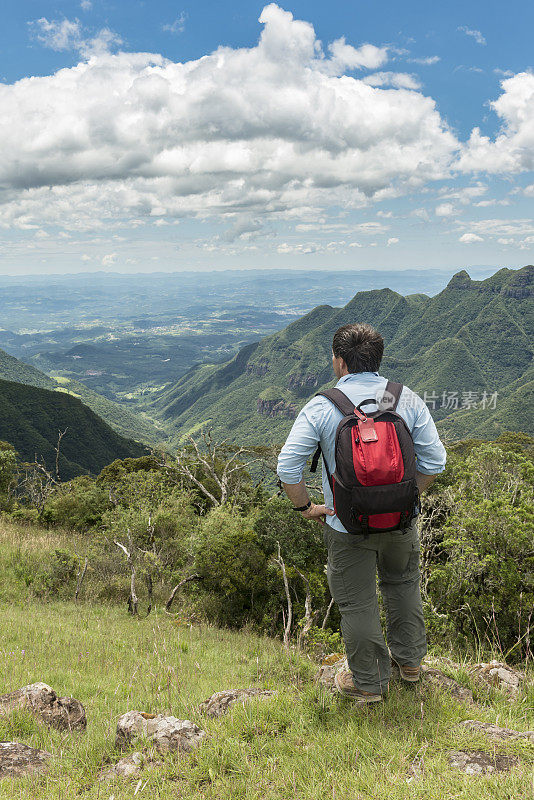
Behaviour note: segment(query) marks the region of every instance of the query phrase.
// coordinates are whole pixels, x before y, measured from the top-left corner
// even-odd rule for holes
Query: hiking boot
[[[351,671],[341,671],[335,674],[334,682],[334,686],[339,693],[351,699],[358,704],[363,704],[381,701],[383,698],[381,694],[368,693],[360,690],[355,687]]]
[[[399,664],[392,656],[391,661],[392,667],[398,668],[401,678],[405,681],[414,683],[419,681],[421,672],[420,666],[416,667],[413,667]]]

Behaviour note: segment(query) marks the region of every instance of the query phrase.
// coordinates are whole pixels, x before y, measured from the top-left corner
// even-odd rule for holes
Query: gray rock
[[[26,708],[38,716],[47,724],[61,730],[85,730],[87,721],[84,706],[78,700],[68,697],[59,698],[54,690],[45,683],[38,682],[24,687],[8,694],[0,696],[0,715],[6,715],[17,709]]]
[[[172,716],[155,715],[133,710],[122,715],[117,722],[116,747],[125,747],[140,737],[150,739],[160,752],[174,751],[189,752],[198,747],[206,736],[205,732],[189,720],[180,720]]]
[[[463,702],[474,704],[473,695],[471,690],[463,686],[453,679],[445,675],[439,670],[422,665],[423,675],[423,679],[426,684],[437,688],[446,690],[453,697]]]
[[[226,713],[231,705],[237,702],[244,703],[253,698],[268,698],[274,695],[275,692],[252,687],[253,688],[224,691],[215,693],[199,705],[199,711],[210,717],[217,717]]]
[[[335,691],[334,682],[335,675],[340,671],[348,671],[348,666],[347,659],[341,654],[331,654],[324,658],[316,676],[316,681],[328,689]]]
[[[0,742],[0,778],[10,777],[16,778],[45,771],[48,765],[48,761],[51,757],[48,752],[15,742]]]
[[[519,671],[502,662],[494,660],[487,663],[482,662],[473,666],[470,671],[474,677],[486,683],[499,689],[509,696],[510,699],[516,699],[520,694],[522,685],[525,680],[525,673]]]
[[[102,770],[99,775],[99,780],[103,781],[112,779],[116,777],[122,777],[129,778],[138,777],[146,763],[152,761],[141,752],[137,751],[127,756],[122,758],[115,764]]]
[[[485,734],[493,739],[500,740],[524,738],[534,743],[534,731],[518,731],[511,729],[500,727],[494,724],[475,720],[467,720],[460,724],[470,729]]]
[[[508,771],[519,763],[519,759],[514,756],[508,756],[497,754],[491,754],[481,751],[454,751],[448,754],[449,765],[467,774],[476,775],[491,774],[491,773]]]

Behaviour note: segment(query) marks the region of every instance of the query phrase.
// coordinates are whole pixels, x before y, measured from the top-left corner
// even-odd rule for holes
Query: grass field
[[[462,719],[475,718],[522,730],[533,729],[534,687],[516,703],[509,703],[496,690],[473,688],[479,706],[473,709],[431,689],[392,684],[387,702],[362,709],[321,689],[312,679],[318,667],[306,654],[287,653],[278,642],[243,632],[233,632],[202,625],[191,626],[157,611],[145,619],[130,619],[123,608],[56,602],[45,603],[21,597],[0,600],[0,694],[40,680],[50,684],[60,695],[77,697],[87,709],[87,732],[72,734],[50,730],[24,711],[0,718],[0,741],[17,741],[47,750],[54,756],[48,775],[20,780],[0,779],[0,798],[27,800],[159,798],[244,798],[256,800],[389,798],[523,800],[533,795],[534,746],[522,740],[494,744],[482,735],[459,729]],[[101,782],[96,778],[103,765],[120,757],[113,747],[117,717],[129,709],[168,713],[197,722],[210,735],[193,755],[168,756],[162,766],[148,767],[138,779]],[[505,775],[471,776],[454,771],[447,762],[448,751],[465,748],[520,756],[520,766]],[[225,717],[211,721],[198,714],[198,703],[216,691],[253,686],[277,690],[275,697],[233,707]],[[12,546],[0,537],[0,549]],[[459,679],[469,684],[464,670]]]

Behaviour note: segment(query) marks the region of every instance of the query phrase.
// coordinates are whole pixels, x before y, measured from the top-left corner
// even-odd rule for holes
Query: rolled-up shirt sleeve
[[[288,484],[296,484],[301,481],[307,460],[317,447],[320,437],[317,431],[313,410],[312,401],[302,409],[295,420],[290,433],[278,457],[277,473],[281,481]]]
[[[439,473],[444,471],[446,462],[446,450],[439,437],[436,427],[426,403],[421,400],[421,407],[416,417],[414,425],[411,432],[417,461],[417,470],[421,473],[430,475]]]

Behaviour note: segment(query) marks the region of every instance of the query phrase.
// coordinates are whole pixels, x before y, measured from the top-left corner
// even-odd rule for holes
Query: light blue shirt
[[[323,397],[314,397],[305,405],[296,418],[289,435],[279,455],[277,473],[282,482],[295,485],[301,481],[305,464],[320,442],[323,455],[322,481],[325,505],[333,510],[333,500],[324,463],[325,459],[331,473],[335,472],[335,433],[343,415],[329,400]],[[424,474],[435,474],[444,471],[446,460],[446,453],[426,403],[415,393],[404,385],[396,410],[405,421],[412,436],[416,457],[417,470]],[[335,386],[343,391],[356,406],[365,399],[381,397],[388,381],[377,372],[362,372],[342,376]],[[336,515],[327,518],[328,524],[338,531],[347,532]],[[377,410],[370,404],[363,407],[363,412]]]

